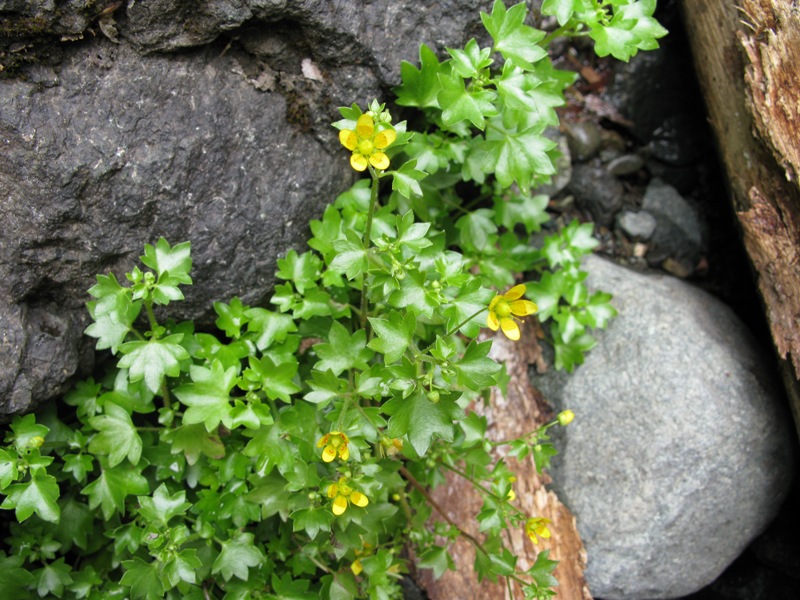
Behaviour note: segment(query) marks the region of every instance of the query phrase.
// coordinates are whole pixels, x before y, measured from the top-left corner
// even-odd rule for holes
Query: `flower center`
[[[497,304],[495,308],[495,312],[499,318],[504,318],[508,317],[511,313],[511,307],[508,301],[501,299]]]
[[[372,141],[368,139],[364,139],[359,142],[358,146],[358,150],[360,154],[368,156],[372,154],[374,149],[374,146]]]

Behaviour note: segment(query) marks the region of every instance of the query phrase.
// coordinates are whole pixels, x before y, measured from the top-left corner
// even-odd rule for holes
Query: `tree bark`
[[[578,533],[574,516],[545,485],[551,481],[546,474],[537,474],[531,456],[521,462],[506,456],[506,460],[518,478],[514,485],[517,506],[528,515],[550,519],[551,538],[534,545],[526,536],[522,528],[509,532],[505,545],[518,557],[517,567],[524,570],[533,565],[539,552],[550,549],[549,559],[560,561],[553,574],[559,583],[553,600],[593,600],[583,576],[586,560],[586,553]],[[491,356],[505,365],[510,378],[505,396],[495,389],[489,404],[475,406],[474,410],[488,418],[487,438],[498,441],[519,437],[534,430],[555,417],[542,395],[531,383],[528,374],[529,365],[536,364],[542,368],[541,350],[531,330],[519,342],[511,342],[501,335],[495,336]],[[440,580],[434,580],[429,570],[423,573],[419,581],[432,600],[470,599],[475,600],[510,600],[506,582],[479,584],[473,567],[476,548],[462,536],[450,549],[458,570],[446,572]],[[448,517],[476,538],[481,539],[474,516],[481,511],[482,499],[471,483],[450,472],[446,483],[435,490],[432,495],[438,506],[446,512]],[[515,582],[512,599],[523,598],[521,591]],[[441,519],[440,515],[434,514],[432,518]]]
[[[799,432],[800,423],[800,264],[800,99],[800,6],[784,0],[682,0],[684,19],[695,59],[697,73],[728,180],[731,201],[741,226],[744,244],[754,268],[777,353],[782,360],[781,370]]]

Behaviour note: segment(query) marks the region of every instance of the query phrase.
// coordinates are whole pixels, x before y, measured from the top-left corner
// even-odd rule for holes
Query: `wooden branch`
[[[731,200],[742,228],[744,244],[753,265],[776,349],[780,357],[790,363],[792,368],[781,368],[800,431],[800,405],[797,380],[800,376],[800,188],[797,181],[800,168],[800,56],[800,15],[791,3],[780,0],[741,0],[741,6],[722,0],[682,0],[685,22],[695,60],[695,66],[730,187]]]

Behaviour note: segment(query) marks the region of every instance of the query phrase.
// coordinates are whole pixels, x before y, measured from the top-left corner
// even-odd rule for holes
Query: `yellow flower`
[[[322,458],[324,462],[329,463],[333,461],[338,454],[340,460],[347,461],[350,455],[348,446],[349,440],[348,436],[342,432],[332,431],[321,438],[317,444],[318,448],[324,447],[322,454]]]
[[[527,520],[525,527],[525,531],[530,540],[535,544],[538,544],[538,540],[537,536],[547,540],[552,536],[547,524],[552,522],[548,519],[540,517],[535,517]]]
[[[566,426],[570,424],[574,420],[575,416],[574,412],[571,410],[564,410],[558,414],[557,419],[561,426]]]
[[[390,125],[377,131],[372,117],[368,114],[362,114],[357,121],[355,131],[347,129],[341,130],[339,134],[339,139],[343,146],[352,152],[350,163],[353,169],[364,172],[370,164],[375,168],[381,170],[387,169],[390,163],[389,158],[383,151],[395,141],[397,137],[396,132]]]
[[[509,339],[516,341],[520,338],[520,329],[514,317],[522,317],[533,314],[538,310],[537,304],[521,298],[527,289],[525,285],[521,284],[513,287],[504,294],[495,296],[490,303],[488,309],[487,326],[495,332],[501,327],[503,332]]]
[[[339,516],[343,514],[351,503],[356,506],[362,508],[367,506],[369,502],[368,498],[362,493],[351,488],[347,478],[341,477],[338,482],[329,486],[327,492],[327,497],[333,499],[332,509],[333,515]]]

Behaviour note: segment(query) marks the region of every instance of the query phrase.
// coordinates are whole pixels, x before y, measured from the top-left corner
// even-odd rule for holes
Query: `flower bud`
[[[566,426],[571,423],[574,419],[575,415],[572,410],[564,410],[558,414],[557,419],[561,426]]]

